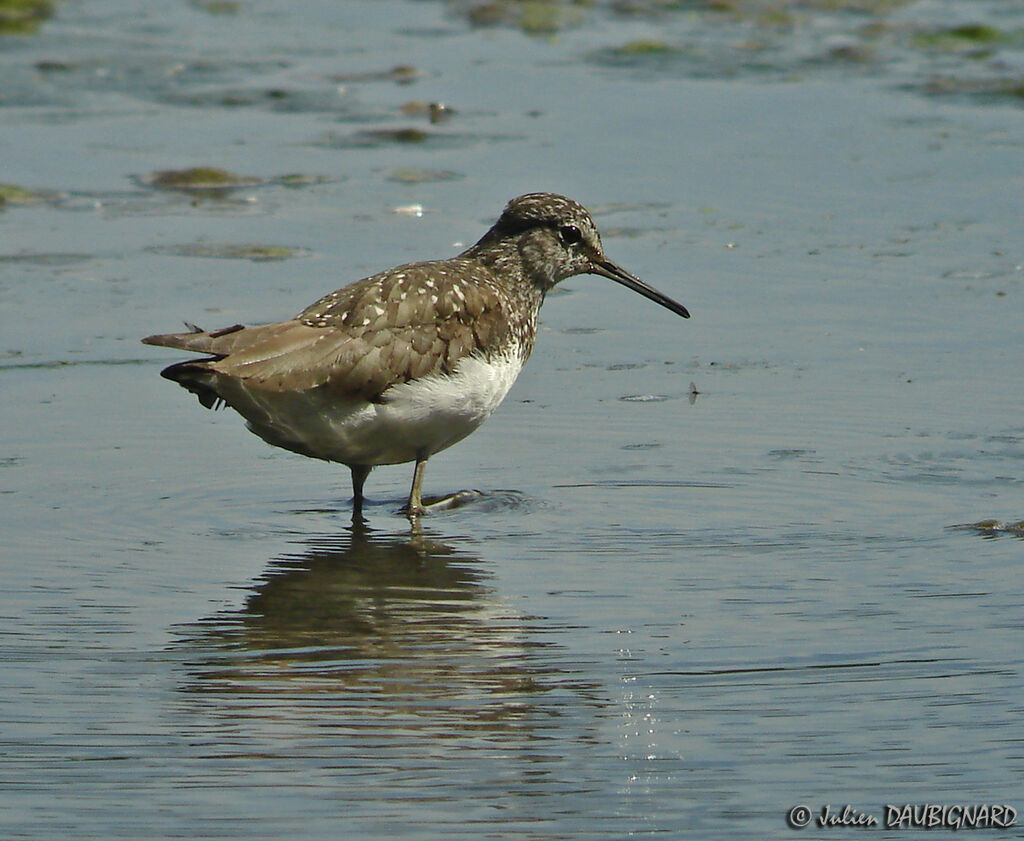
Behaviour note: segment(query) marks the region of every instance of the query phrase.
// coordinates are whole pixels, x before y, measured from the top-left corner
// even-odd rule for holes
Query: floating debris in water
[[[635,395],[626,395],[619,398],[620,401],[625,402],[651,403],[658,402],[663,402],[670,399],[667,395],[655,394],[637,394]]]
[[[76,69],[74,65],[66,61],[48,60],[41,60],[35,63],[36,69],[42,73],[65,73],[70,72]]]
[[[373,71],[358,73],[348,73],[336,74],[330,77],[331,81],[337,83],[351,83],[381,81],[389,81],[398,84],[410,84],[422,77],[423,73],[413,66],[409,65],[397,65],[387,70],[381,71]]]
[[[329,132],[309,141],[310,145],[326,148],[343,149],[383,148],[391,144],[406,145],[421,145],[428,148],[441,149],[455,149],[482,141],[495,142],[509,140],[508,136],[428,132],[416,127],[407,127],[395,129],[365,129],[346,134],[335,132]]]
[[[779,459],[800,459],[815,455],[816,450],[803,448],[781,448],[768,451],[767,455],[772,458]]]
[[[400,107],[400,111],[407,116],[426,116],[433,125],[444,121],[448,119],[456,113],[455,111],[443,103],[435,102],[426,103],[413,101],[405,103]]]
[[[954,530],[971,531],[986,537],[996,537],[1002,535],[1009,535],[1024,538],[1024,520],[1013,522],[1006,522],[994,519],[988,519],[973,523],[952,525],[954,526],[947,527]]]
[[[420,129],[413,127],[404,127],[406,128],[390,129],[370,130],[362,133],[370,138],[406,144],[416,144],[421,143],[428,139],[429,134]]]

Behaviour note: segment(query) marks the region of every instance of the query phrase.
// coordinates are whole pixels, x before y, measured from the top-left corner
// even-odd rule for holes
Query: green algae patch
[[[981,24],[967,24],[956,27],[915,33],[911,39],[911,45],[919,49],[937,51],[957,51],[990,46],[1003,42],[1014,40],[1012,35],[989,25]]]
[[[334,74],[328,78],[335,83],[360,83],[382,81],[388,81],[401,85],[409,85],[419,80],[425,74],[413,65],[395,65],[389,69],[380,71],[372,71]]]
[[[295,188],[299,188],[321,184],[334,180],[342,180],[337,178],[333,179],[327,176],[319,175],[309,175],[301,173],[290,173],[271,179],[271,183],[279,184],[286,187]]]
[[[146,249],[149,253],[172,256],[197,257],[219,259],[242,259],[258,262],[278,261],[309,256],[310,250],[296,247],[266,244],[200,243],[188,243],[184,244],[153,246]]]
[[[443,136],[427,132],[417,128],[410,127],[394,129],[372,129],[362,130],[346,135],[331,132],[312,142],[314,145],[332,148],[366,148],[383,147],[391,144],[406,145],[425,144]]]
[[[606,47],[592,52],[588,59],[598,64],[626,68],[672,67],[677,62],[683,63],[695,57],[692,48],[675,45],[656,39],[639,39],[612,47]]]
[[[7,184],[0,184],[0,204],[25,204],[40,200],[36,194],[29,190],[15,185]]]
[[[212,15],[231,15],[236,14],[242,10],[242,3],[235,0],[191,0],[190,5],[200,10]]]
[[[579,24],[582,20],[582,14],[578,9],[555,2],[542,2],[535,0],[535,2],[525,2],[521,4],[521,10],[518,22],[518,26],[524,33],[532,35],[551,35],[566,27]]]
[[[627,56],[658,55],[670,54],[677,51],[677,48],[670,45],[665,42],[657,40],[642,39],[629,42],[615,49],[616,54]]]
[[[985,99],[997,100],[1001,99],[1024,100],[1024,78],[977,80],[967,80],[951,78],[935,77],[930,80],[923,87],[923,91],[927,94],[935,96],[970,96]]]
[[[41,191],[31,190],[17,185],[0,183],[0,207],[18,205],[29,205],[47,202],[56,203],[67,196],[53,191]]]
[[[221,253],[213,255],[231,259],[245,259],[258,262],[291,259],[301,255],[301,249],[285,246],[253,244],[253,245],[226,246],[221,249]]]
[[[407,184],[430,183],[458,180],[465,177],[461,174],[450,170],[417,168],[397,168],[386,171],[386,180]]]
[[[234,174],[224,170],[212,167],[197,167],[180,170],[165,170],[153,172],[149,177],[142,180],[147,184],[158,189],[192,191],[211,191],[232,189],[259,185],[264,183],[262,179]]]
[[[475,27],[512,26],[529,35],[551,37],[566,28],[580,24],[584,19],[583,7],[588,3],[566,3],[555,0],[495,0],[471,5],[463,11],[469,23]]]
[[[980,24],[969,24],[953,28],[950,32],[953,36],[977,42],[988,42],[1001,40],[1004,36],[1002,32],[994,27]]]
[[[54,12],[54,4],[49,0],[0,0],[0,34],[24,35],[35,33],[41,24],[53,16]]]
[[[388,129],[367,132],[368,135],[382,140],[405,144],[415,144],[422,143],[428,139],[429,134],[421,129],[410,127],[408,128],[401,128],[392,130]]]
[[[914,0],[803,0],[803,2],[787,4],[809,11],[816,10],[834,13],[880,15],[887,14],[909,4]],[[705,0],[701,7],[708,11],[726,13],[744,19],[765,20],[774,17],[794,20],[783,6],[788,5],[774,0]]]

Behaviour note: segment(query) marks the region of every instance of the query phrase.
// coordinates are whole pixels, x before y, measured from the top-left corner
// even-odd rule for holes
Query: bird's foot
[[[425,507],[429,510],[449,510],[461,507],[482,497],[483,493],[477,490],[464,489],[441,497],[431,497],[424,501]]]
[[[414,521],[419,519],[419,517],[427,513],[427,508],[422,505],[415,506],[407,504],[400,509],[400,513],[406,515],[409,519]]]
[[[482,492],[475,490],[461,490],[444,496],[424,498],[418,506],[408,504],[402,508],[402,513],[411,518],[418,517],[428,513],[455,509],[461,507],[482,497]]]

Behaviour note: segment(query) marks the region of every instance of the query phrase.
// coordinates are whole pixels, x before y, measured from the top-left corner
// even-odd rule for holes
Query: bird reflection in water
[[[321,716],[326,708],[345,712],[345,726],[352,727],[358,719],[372,730],[397,719],[403,728],[455,738],[468,729],[484,728],[491,737],[523,728],[523,718],[542,718],[552,689],[558,707],[592,695],[575,670],[558,668],[561,646],[537,638],[544,632],[505,603],[491,586],[487,563],[417,532],[401,537],[371,532],[358,518],[344,534],[305,541],[303,551],[279,558],[256,585],[241,609],[225,612],[184,628],[188,678],[182,689],[198,703],[220,705],[224,712],[264,718]]]

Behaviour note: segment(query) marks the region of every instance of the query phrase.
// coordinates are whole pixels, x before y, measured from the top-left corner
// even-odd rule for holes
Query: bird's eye
[[[577,244],[581,242],[583,238],[582,234],[579,228],[573,225],[560,226],[558,230],[559,235],[564,245],[569,246]]]

